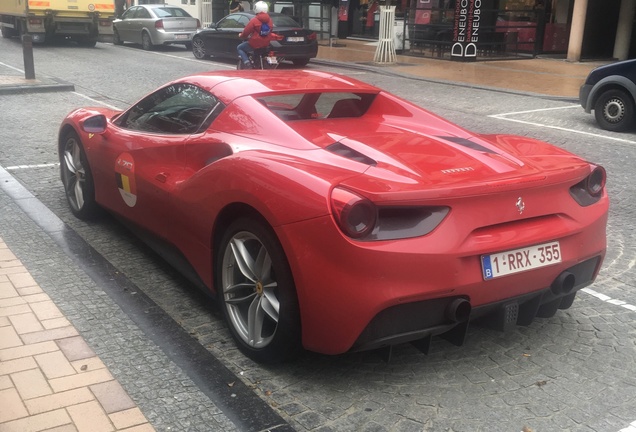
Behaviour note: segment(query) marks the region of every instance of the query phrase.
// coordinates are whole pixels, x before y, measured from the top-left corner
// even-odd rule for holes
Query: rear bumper
[[[318,46],[316,42],[308,45],[295,45],[287,44],[283,45],[276,41],[272,41],[271,45],[273,49],[279,57],[283,57],[287,59],[304,58],[316,58],[318,50]]]
[[[190,43],[192,40],[192,38],[196,32],[179,32],[175,33],[163,32],[158,32],[156,36],[157,40],[152,42],[158,45],[165,44],[181,44]]]
[[[467,297],[449,297],[398,305],[384,310],[375,316],[353,345],[350,351],[361,351],[380,348],[401,343],[419,341],[416,345],[426,352],[430,345],[430,338],[438,335],[457,345],[463,345],[469,322],[474,322],[494,329],[503,331],[512,326],[531,324],[535,317],[547,318],[552,316],[560,309],[566,309],[571,306],[577,291],[591,284],[602,262],[602,256],[596,256],[563,271],[550,286],[535,292],[514,297],[483,305],[472,309]]]
[[[468,204],[465,216],[460,216],[462,209],[454,207],[455,219],[449,219],[429,236],[385,242],[357,242],[344,238],[329,217],[279,227],[277,231],[291,265],[297,289],[302,319],[303,344],[306,349],[326,354],[334,354],[400,343],[446,333],[462,322],[497,313],[497,305],[515,301],[525,312],[528,303],[543,310],[527,316],[544,316],[546,309],[563,307],[573,299],[572,293],[594,281],[605,254],[608,201],[606,197],[599,203],[581,211],[564,197],[557,197],[563,212],[561,216],[528,218],[517,224],[512,223],[484,231],[474,229],[486,211]],[[557,264],[484,281],[481,255],[559,240],[563,261]],[[445,320],[445,311],[455,299],[465,299],[471,312],[465,320]],[[573,273],[575,282],[567,292],[553,293],[550,287],[566,272]],[[539,206],[540,191],[535,198],[528,192],[526,202]],[[523,311],[521,323],[529,320]],[[563,303],[557,300],[572,296]],[[547,200],[551,206],[555,207],[553,200]]]

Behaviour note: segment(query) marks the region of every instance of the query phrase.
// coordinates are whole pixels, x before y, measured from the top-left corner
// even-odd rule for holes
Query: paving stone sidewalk
[[[27,269],[0,237],[0,430],[4,432],[42,431],[54,428],[58,431],[114,431],[147,432],[155,430],[148,422],[144,415],[104,364],[79,334],[75,328],[33,278]]]

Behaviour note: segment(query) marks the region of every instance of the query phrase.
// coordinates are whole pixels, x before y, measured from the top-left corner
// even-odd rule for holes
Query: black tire
[[[92,48],[96,46],[97,40],[95,39],[82,39],[78,40],[78,45],[88,48]]]
[[[14,30],[9,28],[3,26],[3,27],[0,28],[0,32],[1,32],[3,38],[10,38],[16,35],[18,33]]]
[[[629,130],[634,126],[635,118],[635,112],[634,101],[630,95],[623,90],[615,89],[610,89],[601,94],[596,101],[594,108],[596,121],[602,129],[618,132]]]
[[[92,174],[80,139],[76,132],[71,130],[65,133],[62,138],[60,143],[59,150],[61,177],[63,183],[68,204],[73,214],[78,218],[84,220],[89,220],[94,219],[102,212],[95,200],[95,192]]]
[[[303,67],[307,65],[309,63],[310,59],[308,58],[298,58],[296,59],[292,59],[293,64],[296,66]]]
[[[187,50],[191,50],[193,49],[193,45],[192,42],[189,42],[185,43],[185,49]]]
[[[118,32],[116,29],[113,29],[113,44],[116,45],[123,45],[123,41],[122,41]]]
[[[293,358],[300,352],[301,342],[300,319],[299,309],[293,277],[283,249],[272,229],[264,222],[256,218],[243,217],[232,222],[225,232],[220,243],[215,264],[216,284],[219,301],[231,333],[238,347],[246,356],[260,363],[279,363]]]
[[[209,57],[205,48],[205,44],[202,38],[200,37],[194,37],[191,44],[194,57],[198,59],[205,59]]]
[[[143,30],[141,39],[142,41],[142,48],[145,50],[152,50],[154,46],[153,45],[152,41],[149,34],[145,31],[144,32]]]

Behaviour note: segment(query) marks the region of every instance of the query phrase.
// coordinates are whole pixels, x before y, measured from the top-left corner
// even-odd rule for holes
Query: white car
[[[121,17],[113,21],[113,43],[118,46],[126,42],[140,43],[145,50],[149,50],[158,45],[173,44],[184,44],[187,50],[191,49],[191,42],[193,36],[201,26],[199,20],[194,18],[181,8],[162,4],[153,4],[133,6],[127,9]]]

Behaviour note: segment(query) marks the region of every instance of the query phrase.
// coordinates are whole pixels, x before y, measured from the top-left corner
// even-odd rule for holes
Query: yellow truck
[[[106,39],[112,35],[112,23],[115,13],[115,0],[0,0],[0,28],[2,36],[6,38],[17,37],[27,34],[31,35],[34,42],[46,42],[57,38],[74,40],[82,46],[94,46],[99,39]]]

